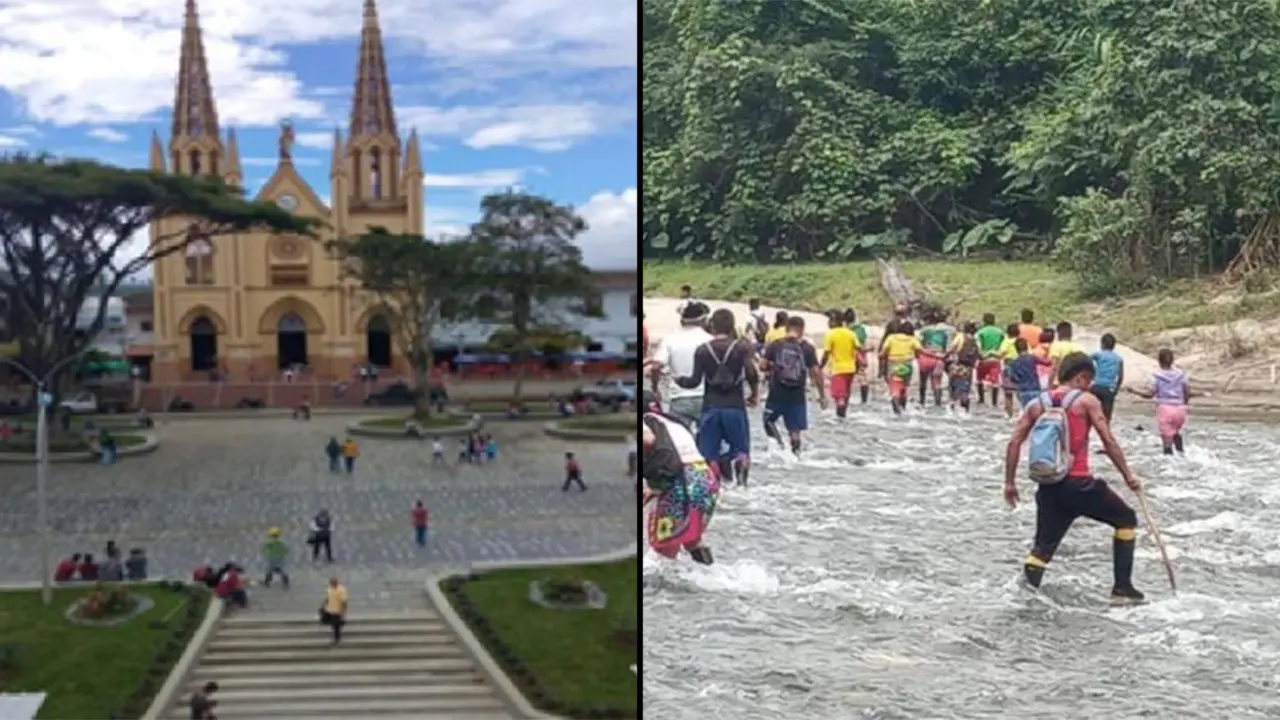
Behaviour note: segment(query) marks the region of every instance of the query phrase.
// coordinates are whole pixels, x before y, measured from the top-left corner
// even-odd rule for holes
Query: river
[[[1135,583],[1152,602],[1133,608],[1109,608],[1104,601],[1111,587],[1110,529],[1082,519],[1072,529],[1047,573],[1039,596],[1021,587],[1019,564],[1029,547],[1035,512],[1030,481],[1019,481],[1024,505],[1012,512],[1001,502],[1001,464],[1010,422],[982,407],[969,418],[934,409],[896,418],[877,402],[839,422],[829,410],[815,420],[802,461],[768,448],[753,410],[755,465],[749,490],[726,488],[709,534],[718,564],[708,567],[644,556],[643,698],[646,718],[865,718],[914,720],[1096,717],[1237,720],[1280,717],[1280,488],[1271,469],[1280,457],[1280,430],[1262,425],[1192,419],[1186,458],[1163,458],[1146,409],[1117,415],[1117,433],[1137,474],[1147,483],[1149,502],[1177,568],[1180,593],[1172,596],[1155,545],[1144,532],[1139,539]],[[1132,501],[1104,456],[1092,455],[1093,465]]]

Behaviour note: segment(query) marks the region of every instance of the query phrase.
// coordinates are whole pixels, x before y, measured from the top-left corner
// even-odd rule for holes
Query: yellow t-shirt
[[[1071,341],[1056,341],[1050,346],[1048,358],[1056,363],[1066,356],[1073,353],[1082,353],[1083,349],[1078,345]]]
[[[785,327],[772,327],[765,333],[764,342],[767,345],[786,336],[786,331]]]
[[[895,333],[885,338],[882,342],[882,352],[887,358],[888,362],[896,364],[901,363],[908,363],[914,360],[918,351],[922,350],[922,346],[918,338],[913,335]]]
[[[342,445],[342,453],[344,457],[354,458],[358,457],[359,452],[357,444],[353,441],[348,441]]]
[[[845,374],[854,374],[857,370],[857,351],[860,347],[856,334],[847,327],[837,327],[827,330],[824,341],[824,352],[828,355],[831,366],[831,372],[836,375]]]
[[[325,611],[329,613],[338,615],[345,614],[348,601],[348,594],[345,586],[339,585],[337,587],[329,586],[326,591]]]
[[[1006,337],[1002,342],[998,350],[998,355],[1003,361],[1008,362],[1014,360],[1018,357],[1018,353],[1016,347],[1015,339]]]

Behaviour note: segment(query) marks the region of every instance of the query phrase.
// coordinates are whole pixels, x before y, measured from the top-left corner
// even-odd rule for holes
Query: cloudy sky
[[[576,206],[592,227],[580,240],[589,266],[623,269],[636,266],[637,199],[636,0],[377,0],[401,134],[415,127],[423,140],[428,233],[454,232],[476,219],[477,201],[486,191],[516,185]],[[185,0],[0,0],[0,151],[41,150],[64,156],[91,157],[119,165],[145,167],[151,131],[168,134]],[[328,196],[328,161],[334,127],[348,124],[363,0],[199,0],[200,20],[222,127],[237,129],[248,191],[258,190],[274,169],[279,121],[292,118],[298,133],[295,163],[322,198]]]

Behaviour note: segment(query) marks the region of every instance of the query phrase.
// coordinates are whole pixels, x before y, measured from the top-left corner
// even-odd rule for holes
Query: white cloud
[[[471,189],[486,190],[498,189],[516,185],[523,176],[525,171],[520,169],[493,169],[473,173],[453,174],[425,174],[424,179],[424,185],[429,188]]]
[[[638,211],[638,196],[636,188],[629,188],[620,193],[605,191],[595,195],[582,207],[577,208],[578,214],[588,223],[588,230],[577,238],[578,243],[582,250],[585,264],[594,269],[633,269],[637,267]]]
[[[424,232],[426,237],[435,238],[459,236],[468,232],[471,224],[478,219],[478,207],[468,207],[464,208],[433,205],[428,198],[425,209],[425,227]]]
[[[0,149],[12,149],[25,147],[27,143],[24,139],[19,137],[0,134]]]
[[[127,134],[111,128],[93,128],[86,133],[91,137],[111,143],[121,143],[126,141],[130,138]]]
[[[415,127],[426,136],[460,137],[467,146],[477,149],[522,146],[545,152],[562,151],[591,136],[610,131],[635,118],[633,108],[609,106],[597,103],[530,105],[430,107],[426,106],[396,108],[398,119],[402,127]]]
[[[67,12],[69,3],[43,0],[2,0],[0,10],[0,88],[15,94],[33,120],[61,125],[139,121],[167,111],[172,102],[183,4],[150,0],[74,0],[74,12]],[[486,0],[480,3],[451,0],[379,0],[383,31],[398,58],[416,55],[448,69],[450,77],[478,86],[491,81],[534,76],[554,89],[556,75],[586,71],[630,69],[637,65],[636,0],[602,3],[595,0]],[[284,46],[325,41],[352,41],[360,32],[360,4],[351,0],[291,0],[287,3],[260,3],[247,0],[206,0],[200,6],[206,51],[222,122],[229,126],[270,126],[283,117],[315,119],[325,117],[325,109],[288,68]],[[492,147],[515,138],[553,148],[566,141],[504,127],[475,138],[476,147]],[[326,86],[351,86],[349,79]]]
[[[298,146],[313,149],[331,149],[333,144],[333,136],[332,132],[295,132],[295,141]]]

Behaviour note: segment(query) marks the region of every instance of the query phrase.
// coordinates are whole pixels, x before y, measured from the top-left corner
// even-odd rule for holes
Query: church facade
[[[375,0],[365,0],[357,71],[347,133],[334,129],[327,205],[296,171],[291,158],[292,128],[282,124],[278,166],[254,199],[273,202],[287,211],[320,219],[324,223],[319,240],[258,232],[197,241],[157,262],[154,268],[154,338],[151,371],[154,382],[176,382],[207,378],[215,369],[240,380],[276,375],[284,368],[306,366],[320,378],[350,378],[353,365],[371,362],[382,366],[405,367],[391,341],[386,318],[376,313],[374,300],[341,275],[339,262],[325,249],[324,242],[338,236],[358,234],[377,224],[394,232],[423,233],[423,166],[416,130],[403,140],[397,130]],[[236,134],[220,128],[194,0],[187,0],[171,134],[166,145],[153,134],[149,168],[160,172],[219,176],[232,185],[244,185]],[[153,224],[151,240],[154,244],[188,226],[190,219],[170,218]]]

